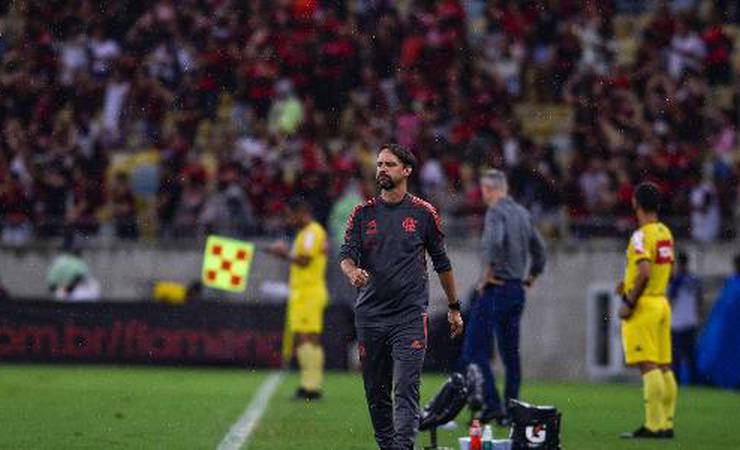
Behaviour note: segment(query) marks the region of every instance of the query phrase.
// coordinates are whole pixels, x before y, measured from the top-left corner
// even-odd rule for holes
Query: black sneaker
[[[659,439],[664,438],[664,431],[652,431],[643,426],[632,432],[628,432],[620,434],[620,438],[627,439]]]
[[[303,398],[308,401],[311,401],[320,400],[323,396],[321,391],[318,391],[304,390],[304,396]]]
[[[306,399],[306,398],[308,391],[302,387],[299,387],[295,392],[294,397],[295,399],[299,399],[301,400]]]
[[[660,431],[661,435],[661,438],[666,439],[673,439],[674,437],[674,431],[671,427],[671,429],[667,429],[663,430]]]
[[[492,421],[496,422],[499,426],[503,427],[507,427],[511,425],[511,420],[503,409],[497,409],[487,408],[475,416],[480,420],[482,424],[486,424]]]

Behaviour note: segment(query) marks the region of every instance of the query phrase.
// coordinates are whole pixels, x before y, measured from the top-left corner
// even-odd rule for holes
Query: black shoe
[[[295,392],[294,397],[295,399],[299,399],[302,400],[308,398],[306,397],[308,392],[308,391],[303,388],[304,387],[299,387]]]
[[[673,439],[674,437],[674,431],[671,427],[671,429],[667,429],[659,431],[660,434],[661,432],[661,438],[666,439]]]
[[[659,439],[664,438],[665,431],[652,431],[643,426],[632,432],[628,432],[620,434],[620,438],[627,439]]]
[[[510,425],[511,421],[507,414],[504,410],[500,409],[492,408],[487,408],[475,416],[475,418],[479,419],[482,424],[487,424],[491,422],[491,421],[495,421],[499,426],[506,427]]]
[[[311,401],[320,400],[323,396],[321,391],[318,391],[304,390],[304,396],[303,398],[308,401]]]

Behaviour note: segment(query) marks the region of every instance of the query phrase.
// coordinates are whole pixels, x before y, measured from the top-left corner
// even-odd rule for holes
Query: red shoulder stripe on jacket
[[[442,232],[441,225],[441,217],[436,208],[430,203],[416,196],[412,195],[411,194],[410,199],[413,205],[424,209],[431,214],[434,220],[435,225],[437,229],[440,233]]]
[[[366,207],[375,205],[375,198],[372,198],[355,206],[352,212],[349,216],[347,220],[345,231],[345,236],[344,238],[345,242],[348,242],[350,238],[350,234],[353,229],[355,225],[355,219],[361,210]]]

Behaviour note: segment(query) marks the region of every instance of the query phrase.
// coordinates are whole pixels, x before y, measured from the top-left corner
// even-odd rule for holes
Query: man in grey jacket
[[[507,420],[506,406],[510,398],[518,398],[521,376],[519,346],[520,322],[525,302],[524,286],[530,286],[545,267],[545,250],[543,240],[533,223],[529,212],[509,196],[506,176],[499,170],[487,170],[480,179],[483,198],[488,207],[486,214],[482,241],[483,251],[483,272],[478,286],[476,299],[471,306],[463,347],[462,365],[477,364],[484,375],[485,407],[480,416],[483,422],[495,420],[501,423]],[[499,397],[490,363],[493,352],[493,341],[495,335],[506,372],[504,404]]]

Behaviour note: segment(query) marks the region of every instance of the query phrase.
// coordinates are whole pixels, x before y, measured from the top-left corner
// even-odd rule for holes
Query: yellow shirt
[[[674,260],[674,243],[671,231],[663,223],[653,222],[643,226],[633,233],[627,249],[627,263],[625,268],[624,281],[625,293],[629,293],[633,288],[638,271],[638,262],[645,260],[649,260],[651,264],[649,279],[642,296],[665,296],[671,273]]]
[[[316,295],[326,295],[326,272],[328,248],[327,233],[321,225],[314,221],[302,228],[297,235],[291,251],[293,256],[306,256],[310,257],[309,265],[302,267],[296,264],[290,264],[290,278],[289,282],[291,291],[302,291]]]

